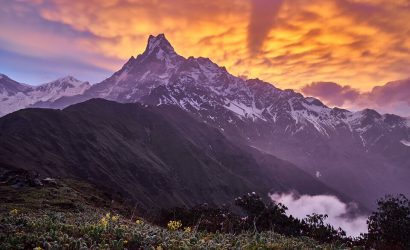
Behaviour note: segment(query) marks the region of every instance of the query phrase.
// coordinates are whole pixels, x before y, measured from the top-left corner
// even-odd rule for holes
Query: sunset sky
[[[281,88],[306,89],[313,82],[334,82],[343,87],[351,88],[359,92],[368,92],[375,86],[410,77],[410,0],[217,0],[86,0],[0,0],[0,71],[18,81],[34,84],[50,81],[66,74],[94,83],[102,80],[121,67],[130,56],[140,54],[145,48],[148,36],[152,34],[164,33],[179,54],[185,56],[208,57],[235,75],[266,80]]]

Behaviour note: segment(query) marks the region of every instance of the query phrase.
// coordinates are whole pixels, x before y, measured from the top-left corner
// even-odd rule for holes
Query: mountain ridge
[[[37,86],[33,86],[17,82],[9,78],[9,77],[1,73],[0,80],[0,96],[1,100],[0,117],[8,113],[10,113],[20,109],[38,105],[45,102],[53,102],[65,96],[66,97],[82,94],[91,86],[89,82],[83,82],[78,80],[72,76],[68,76],[62,77],[50,82],[41,84]]]

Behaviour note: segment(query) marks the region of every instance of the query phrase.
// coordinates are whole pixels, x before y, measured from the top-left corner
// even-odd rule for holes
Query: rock
[[[56,179],[48,177],[42,180],[42,181],[44,185],[51,186],[58,186]]]

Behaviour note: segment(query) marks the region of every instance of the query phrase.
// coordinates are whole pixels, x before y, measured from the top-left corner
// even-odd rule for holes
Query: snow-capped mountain
[[[373,110],[366,110],[355,112],[337,108],[329,108],[316,98],[306,97],[292,90],[282,90],[258,79],[248,80],[233,76],[223,67],[217,65],[207,58],[185,58],[177,54],[163,34],[154,37],[150,35],[146,50],[136,58],[131,57],[121,69],[105,80],[92,86],[79,95],[46,101],[36,106],[60,108],[92,98],[103,98],[120,102],[139,102],[156,106],[168,104],[178,106],[200,120],[218,129],[233,141],[244,142],[259,150],[272,154],[295,164],[328,185],[354,198],[371,207],[376,199],[388,193],[410,193],[410,123],[409,119],[390,114],[382,115]]]
[[[8,96],[11,96],[16,94],[19,92],[24,92],[30,89],[31,89],[31,87],[27,85],[19,83],[11,79],[7,76],[3,74],[0,74],[0,92],[1,98]]]
[[[1,101],[0,116],[13,112],[20,109],[38,105],[44,102],[52,103],[56,100],[66,96],[74,96],[82,94],[90,87],[90,83],[80,81],[71,76],[60,78],[52,82],[43,84],[38,86],[32,86],[20,83],[17,82],[4,75],[0,75],[0,95]]]
[[[214,126],[234,140],[246,141],[249,145],[292,162],[333,187],[369,205],[377,198],[387,193],[408,192],[410,187],[405,176],[410,178],[410,148],[407,143],[410,139],[410,120],[393,115],[381,115],[372,109],[356,112],[335,108],[329,108],[317,99],[304,96],[292,90],[281,90],[270,84],[257,79],[247,80],[231,75],[224,67],[220,67],[207,58],[182,57],[177,54],[163,34],[154,37],[150,36],[146,50],[136,58],[131,57],[123,67],[109,78],[91,87],[85,94],[89,97],[98,97],[123,102],[140,102],[153,105],[169,104],[178,106],[203,121]]]

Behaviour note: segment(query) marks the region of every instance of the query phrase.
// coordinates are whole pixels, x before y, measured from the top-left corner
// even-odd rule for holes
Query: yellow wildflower
[[[137,219],[135,223],[138,225],[144,224],[143,223],[143,221],[139,219]]]
[[[185,227],[184,230],[186,233],[191,233],[192,230],[191,227]]]
[[[108,225],[108,221],[106,217],[104,217],[100,219],[100,225],[104,227],[105,229]]]
[[[17,215],[19,211],[17,209],[13,209],[8,213],[13,216]]]
[[[116,216],[112,216],[112,218],[111,218],[113,222],[114,222],[118,221],[119,217],[119,215],[114,215]]]
[[[181,228],[182,226],[182,225],[181,221],[169,221],[167,225],[168,229],[173,230],[177,230]]]
[[[108,213],[104,216],[108,219],[110,219],[111,215],[112,214]]]

